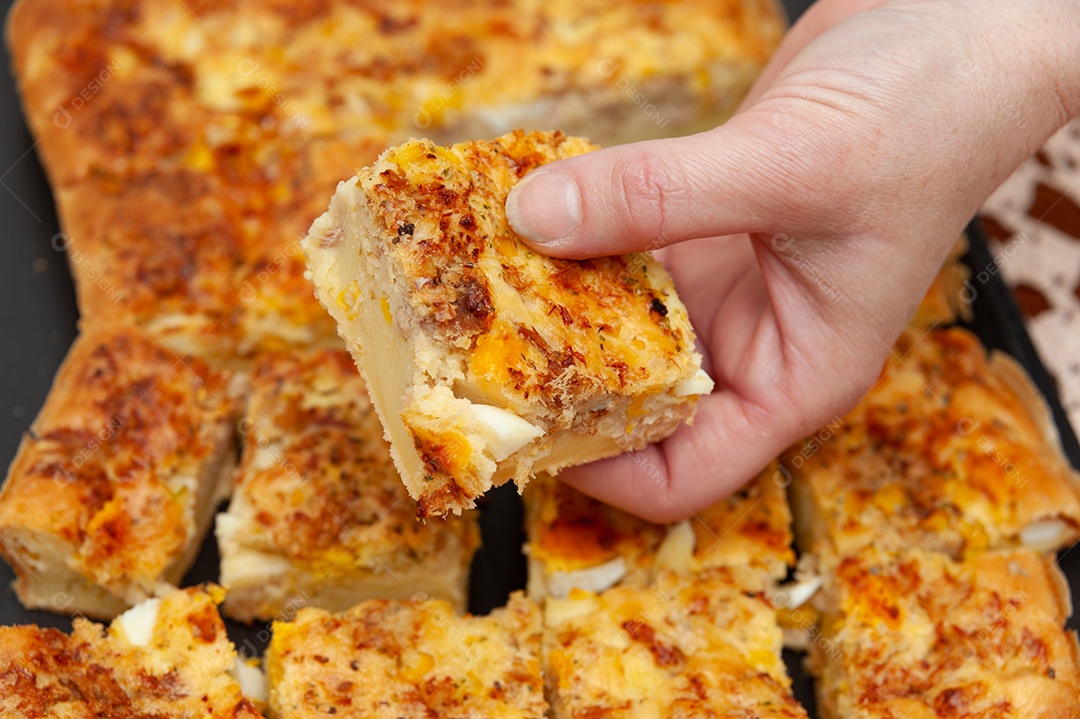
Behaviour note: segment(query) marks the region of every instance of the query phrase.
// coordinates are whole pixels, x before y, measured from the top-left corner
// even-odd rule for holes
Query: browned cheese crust
[[[1069,545],[1080,529],[1080,500],[1076,474],[1065,461],[1043,401],[1017,364],[1000,353],[989,357],[975,335],[960,329],[908,332],[897,343],[879,381],[854,410],[785,454],[782,466],[792,474],[797,535],[804,549],[846,555],[870,543],[883,547],[921,546],[959,557],[990,548],[1025,545],[1040,552]]]
[[[1073,719],[1080,704],[1080,671],[1075,634],[1062,629],[1069,609],[1065,582],[1051,560],[1027,551],[989,552],[958,563],[938,554],[916,550],[896,555],[870,550],[841,561],[825,613],[823,637],[813,645],[814,662],[819,668],[818,705],[825,719],[1014,719]]]
[[[271,710],[278,719],[313,719],[331,714],[343,718],[384,719],[435,717],[490,717],[494,719],[541,719],[547,710],[540,664],[541,619],[538,607],[520,595],[513,595],[507,606],[483,617],[457,616],[447,603],[419,596],[411,601],[368,601],[338,616],[314,609],[303,609],[292,623],[274,623],[274,635],[267,655]]]
[[[518,109],[501,131],[491,124],[480,134],[498,134],[522,123],[547,121],[575,132],[601,126],[595,115],[627,108],[645,114],[625,92],[630,84],[662,105],[658,91],[665,85],[683,92],[690,111],[670,102],[668,124],[647,118],[658,132],[678,133],[680,126],[726,114],[778,43],[785,25],[778,4],[764,0],[692,0],[663,6],[642,0],[628,2],[555,0],[545,3],[454,0],[434,6],[420,0],[405,0],[396,4],[257,0],[207,1],[123,0],[119,2],[22,0],[11,14],[7,32],[28,116],[45,145],[43,154],[52,177],[59,184],[101,173],[128,173],[184,165],[202,144],[251,139],[266,147],[274,140],[371,139],[386,144],[416,131],[447,132],[504,109]]]
[[[143,334],[127,329],[84,333],[76,341],[57,376],[55,388],[21,444],[0,497],[0,548],[17,573],[16,589],[25,605],[106,617],[178,580],[194,555],[213,508],[227,493],[234,449],[232,435],[241,407],[238,378],[225,371],[213,370],[197,359],[181,358]],[[72,585],[52,588],[73,595],[59,603],[42,590],[70,571]],[[103,606],[94,606],[88,584],[104,588]]]
[[[699,572],[715,567],[727,567],[738,572],[749,570],[746,582],[772,584],[782,579],[795,559],[791,547],[791,516],[782,483],[777,481],[776,464],[772,465],[735,493],[675,526],[651,523],[593,499],[549,476],[540,475],[529,484],[523,497],[526,507],[527,552],[530,562],[529,595],[538,598],[550,592],[549,580],[555,575],[565,590],[576,581],[581,589],[598,589],[587,584],[588,571],[620,559],[626,564],[624,577],[608,582],[645,587],[659,569],[677,567],[682,572]]]
[[[711,717],[806,718],[806,712],[794,699],[780,654],[781,636],[773,608],[762,595],[747,591],[724,569],[691,577],[663,576],[653,588],[616,587],[601,594],[575,590],[566,598],[545,600],[545,669],[555,719],[618,719],[645,716],[668,717]]]
[[[146,646],[132,646],[118,622],[107,628],[80,618],[76,619],[72,635],[33,626],[0,627],[0,715],[25,719],[43,719],[55,717],[95,717],[179,719],[198,716],[214,719],[259,719],[262,715],[230,676],[236,656],[215,606],[222,596],[220,590],[192,588],[162,598],[155,626]]]
[[[575,261],[550,258],[533,252],[509,229],[503,205],[511,188],[534,167],[596,149],[591,143],[556,132],[515,132],[497,139],[443,147],[418,139],[390,149],[354,180],[340,185],[328,212],[314,224],[304,246],[320,300],[334,316],[367,381],[389,437],[398,466],[422,516],[462,510],[489,488],[513,478],[521,487],[536,470],[550,470],[624,452],[665,437],[692,416],[697,396],[713,386],[701,371],[688,316],[666,271],[646,254]],[[484,434],[493,427],[473,415],[477,404],[500,411],[495,427],[521,425],[532,434],[502,452]]]
[[[341,611],[366,598],[407,598],[420,590],[451,601],[459,608],[465,605],[469,564],[478,542],[475,514],[420,522],[394,466],[379,422],[351,358],[341,349],[263,354],[255,363],[246,418],[239,424],[243,440],[243,457],[230,510],[218,518],[217,534],[223,552],[222,581],[231,589],[224,610],[240,620],[271,619],[309,603]]]
[[[6,31],[24,107],[57,197],[78,286],[80,310],[90,321],[144,320],[174,348],[229,363],[280,346],[333,343],[333,328],[310,295],[297,242],[338,182],[373,160],[380,149],[420,131],[448,137],[486,136],[533,123],[590,131],[612,142],[719,124],[743,94],[783,34],[783,18],[774,0],[698,0],[673,4],[513,0],[374,3],[256,0],[170,2],[166,0],[22,0],[12,9]],[[629,86],[658,105],[640,106]]]

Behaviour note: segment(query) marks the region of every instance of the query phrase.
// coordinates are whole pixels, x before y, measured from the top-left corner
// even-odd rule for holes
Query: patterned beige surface
[[[1027,320],[1028,329],[1043,361],[1058,383],[1061,397],[1074,428],[1080,427],[1080,123],[1078,119],[1055,135],[989,198],[983,210],[984,223],[1003,276],[1014,292]],[[971,280],[971,290],[978,291],[980,281],[977,273]]]

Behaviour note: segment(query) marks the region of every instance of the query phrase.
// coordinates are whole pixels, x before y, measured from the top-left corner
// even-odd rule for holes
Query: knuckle
[[[662,246],[669,233],[671,224],[671,212],[685,186],[683,175],[668,164],[649,154],[637,154],[619,169],[618,187],[625,205],[626,232],[634,236],[655,238],[656,247]]]

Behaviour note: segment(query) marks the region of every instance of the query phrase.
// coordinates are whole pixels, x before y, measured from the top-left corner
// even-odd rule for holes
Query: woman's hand
[[[875,381],[890,347],[914,311],[951,246],[987,195],[1052,133],[1080,111],[1080,4],[1074,0],[896,0],[889,2],[822,0],[793,28],[738,113],[726,125],[698,135],[615,147],[546,166],[528,176],[511,194],[506,206],[513,228],[542,253],[577,258],[655,249],[671,272],[695,326],[716,391],[700,400],[694,424],[634,457],[624,456],[564,471],[559,477],[586,493],[652,520],[665,521],[687,516],[731,493],[785,448],[851,407]]]

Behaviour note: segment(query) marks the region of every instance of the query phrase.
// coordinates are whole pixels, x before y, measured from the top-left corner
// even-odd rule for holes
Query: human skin
[[[506,206],[512,228],[541,253],[573,259],[654,249],[671,272],[695,327],[715,391],[699,401],[695,422],[644,451],[562,471],[560,478],[586,493],[653,521],[672,521],[691,515],[735,490],[790,445],[851,408],[876,381],[884,360],[965,224],[991,192],[1051,134],[1080,112],[1080,3],[1075,0],[821,0],[793,27],[734,118],[722,126],[698,135],[618,146],[545,166],[528,175],[511,193]]]

